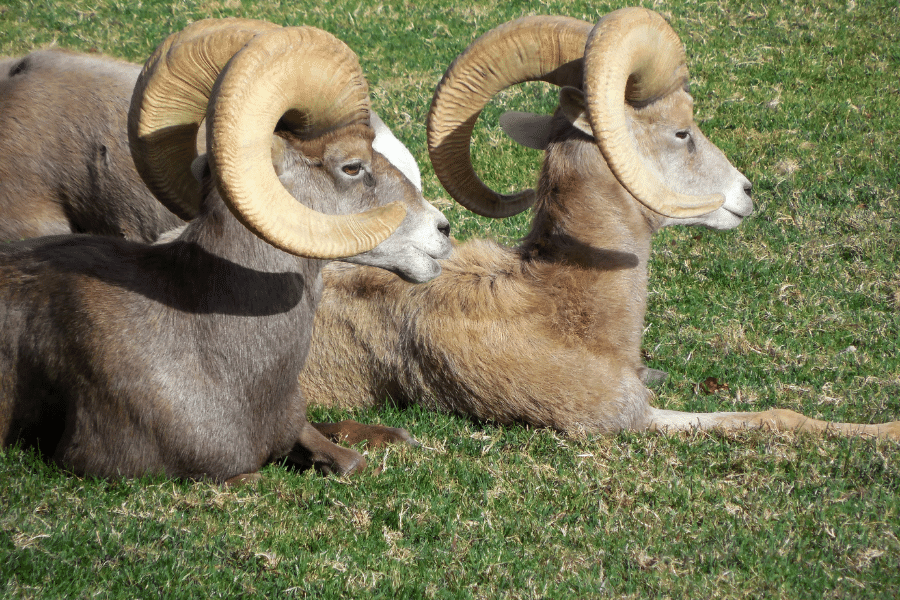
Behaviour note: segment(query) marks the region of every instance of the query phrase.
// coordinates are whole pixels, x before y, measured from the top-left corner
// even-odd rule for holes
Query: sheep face
[[[314,187],[318,204],[310,207],[327,214],[350,214],[397,201],[402,202],[407,212],[403,222],[391,236],[373,249],[341,260],[349,262],[383,268],[397,274],[405,280],[418,283],[430,280],[440,274],[441,268],[437,261],[450,255],[449,223],[442,213],[428,203],[414,184],[383,155],[372,150],[375,131],[367,125],[353,125],[353,137],[340,130],[310,141],[290,135],[273,138],[273,164],[283,186],[296,197]],[[332,206],[328,200],[339,196],[344,200],[340,206]]]
[[[678,89],[668,95],[642,106],[626,106],[626,121],[632,143],[645,167],[675,192],[695,196],[718,193],[725,197],[724,205],[713,211],[696,217],[679,218],[664,216],[643,206],[642,211],[655,229],[671,225],[701,225],[716,229],[733,229],[753,212],[750,181],[732,165],[722,151],[706,138],[693,119],[693,99],[685,89]],[[551,140],[558,141],[572,136],[561,130],[553,117],[513,112],[504,114],[500,120],[501,127],[516,143],[544,151]],[[596,144],[586,108],[584,93],[577,88],[563,87],[560,92],[559,113],[562,119]]]
[[[683,219],[657,216],[659,227],[675,224],[702,225],[716,229],[730,229],[738,226],[744,218],[753,212],[753,204],[750,196],[751,182],[733,166],[721,150],[708,140],[693,120],[693,99],[686,90],[678,90],[643,108],[627,107],[627,112],[630,131],[635,145],[648,167],[677,192],[689,195],[724,194],[725,203],[715,211],[696,217]]]
[[[644,208],[648,220],[658,228],[671,225],[702,225],[716,229],[732,229],[754,210],[750,194],[751,182],[733,166],[721,150],[708,140],[696,124],[693,117],[693,99],[685,89],[678,90],[644,106],[626,106],[626,119],[632,142],[645,166],[677,193],[696,196],[717,193],[723,194],[726,200],[721,207],[709,213],[691,218],[676,218],[664,216]],[[560,93],[560,111],[574,127],[593,139],[593,135],[586,111],[583,92],[574,88],[563,88]],[[549,139],[549,133],[540,133],[538,128],[550,126],[550,120],[519,118],[510,123],[507,130],[516,139]]]

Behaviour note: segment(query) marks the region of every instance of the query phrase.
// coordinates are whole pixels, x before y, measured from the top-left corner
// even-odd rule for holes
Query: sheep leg
[[[336,423],[311,423],[312,426],[329,439],[336,443],[343,443],[352,446],[364,441],[366,442],[366,448],[374,448],[390,444],[405,443],[415,447],[420,445],[405,429],[388,427],[379,425],[365,425],[352,420],[346,420]]]
[[[288,458],[302,468],[312,467],[324,474],[335,474],[348,475],[363,470],[366,466],[366,462],[362,455],[354,450],[342,447],[330,441],[314,427],[308,423],[304,423],[298,440]]]
[[[717,429],[728,431],[755,429],[765,429],[771,431],[803,431],[848,437],[856,436],[895,440],[900,440],[900,421],[878,424],[837,423],[813,419],[793,411],[784,409],[772,409],[761,412],[735,412],[691,413],[651,408],[647,430],[661,432]]]

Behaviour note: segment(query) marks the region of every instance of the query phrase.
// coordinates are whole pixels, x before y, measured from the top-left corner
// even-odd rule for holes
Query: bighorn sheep
[[[520,422],[567,432],[612,433],[617,431],[756,428],[797,429],[900,438],[900,422],[877,425],[826,423],[789,411],[694,414],[653,408],[642,378],[644,370],[640,352],[647,288],[647,263],[654,231],[671,224],[698,224],[722,230],[736,227],[752,210],[749,182],[695,125],[684,50],[676,34],[657,13],[635,7],[610,13],[595,26],[570,18],[534,17],[507,23],[479,38],[452,63],[436,90],[428,119],[429,152],[437,175],[448,192],[466,208],[490,217],[510,216],[534,204],[533,228],[516,249],[478,240],[457,247],[438,278],[421,286],[410,286],[376,270],[335,264],[325,271],[326,291],[316,319],[316,334],[300,385],[314,401],[347,407],[380,404],[386,397],[501,423]],[[552,118],[507,117],[515,138],[547,150],[536,190],[503,197],[486,187],[475,175],[468,152],[472,129],[481,110],[496,93],[513,84],[540,79],[561,86],[559,106]]]
[[[0,176],[0,242],[53,234],[85,232],[120,236],[137,241],[153,241],[162,232],[183,223],[151,194],[134,169],[127,138],[127,112],[135,83],[141,70],[140,66],[109,58],[55,50],[40,50],[20,58],[9,58],[0,63]]]
[[[126,126],[129,103],[142,66],[103,56],[52,49],[0,61],[0,168],[0,242],[60,233],[87,233],[120,236],[130,240],[149,242],[156,240],[161,233],[184,224],[152,195],[137,173],[131,158]],[[370,122],[376,134],[373,149],[386,157],[421,190],[421,177],[413,156],[373,111]],[[198,149],[205,149],[204,128],[199,129]]]
[[[368,88],[355,54],[332,35],[311,27],[281,28],[265,22],[229,19],[200,21],[167,39],[146,63],[133,98],[127,127],[137,167],[154,194],[176,214],[193,219],[175,241],[153,246],[104,236],[69,235],[38,238],[0,247],[0,443],[31,442],[76,472],[104,476],[134,476],[147,473],[225,481],[256,471],[267,461],[284,455],[327,472],[353,472],[366,464],[359,452],[332,444],[306,420],[306,402],[296,382],[307,353],[315,308],[321,294],[320,270],[326,259],[340,258],[392,270],[410,281],[427,281],[441,271],[436,260],[449,255],[448,223],[384,157],[372,151]],[[201,184],[192,177],[196,130],[205,113],[208,126],[208,162]],[[408,438],[404,431],[373,427],[373,433],[395,440]]]

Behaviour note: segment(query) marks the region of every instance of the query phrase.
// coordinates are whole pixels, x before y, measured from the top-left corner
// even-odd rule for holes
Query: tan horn
[[[474,125],[480,113],[495,94],[512,85],[528,81],[545,81],[559,86],[572,85],[580,87],[585,43],[593,25],[576,19],[565,17],[536,16],[522,18],[502,25],[481,36],[453,61],[435,91],[427,122],[429,154],[435,173],[448,193],[460,204],[480,215],[495,218],[511,216],[531,207],[535,198],[533,190],[526,190],[510,195],[499,194],[488,187],[478,178],[472,165],[469,146]]]
[[[147,61],[138,79],[132,99],[128,123],[129,138],[137,171],[153,194],[173,213],[186,220],[196,218],[201,198],[200,186],[191,173],[191,165],[196,156],[196,138],[199,126],[205,116],[210,94],[218,75],[229,59],[250,39],[258,33],[279,29],[278,25],[258,20],[231,18],[227,19],[205,19],[194,23],[163,41]]]
[[[286,27],[258,35],[233,57],[222,73],[211,98],[208,119],[209,159],[223,199],[237,218],[251,231],[274,246],[296,255],[325,259],[346,257],[370,250],[390,236],[405,217],[406,210],[398,201],[357,215],[326,215],[309,209],[288,193],[277,178],[271,159],[272,135],[279,119],[287,112],[302,115],[302,120],[312,135],[354,123],[369,123],[368,87],[354,52],[331,34],[312,27]]]
[[[643,162],[632,141],[625,116],[625,102],[638,104],[651,102],[679,88],[686,82],[687,74],[684,48],[677,35],[659,14],[643,8],[626,8],[611,13],[602,19],[591,32],[585,52],[584,87],[592,130],[602,153],[619,182],[638,200],[652,210],[665,216],[680,218],[694,217],[711,212],[724,204],[724,196],[720,194],[693,196],[678,193],[662,183]]]

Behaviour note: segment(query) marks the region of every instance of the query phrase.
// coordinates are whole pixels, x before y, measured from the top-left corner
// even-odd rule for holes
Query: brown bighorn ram
[[[151,242],[164,232],[184,224],[152,195],[134,168],[127,135],[127,117],[132,94],[142,66],[104,56],[51,49],[34,51],[23,57],[0,59],[0,167],[0,242],[53,234],[84,233],[119,236],[129,240]],[[372,148],[384,155],[421,190],[421,178],[414,158],[373,111],[370,121],[376,135]],[[198,149],[205,152],[205,128],[201,128]]]
[[[413,287],[375,270],[334,265],[325,272],[326,290],[316,318],[316,336],[300,383],[308,397],[350,408],[376,404],[388,397],[500,423],[521,422],[567,432],[612,433],[624,430],[674,431],[694,428],[806,430],[900,438],[900,422],[877,425],[826,423],[784,409],[754,413],[686,413],[652,408],[640,351],[647,292],[647,265],[653,232],[670,224],[700,224],[719,229],[734,228],[752,211],[749,183],[695,125],[684,50],[676,34],[657,13],[636,8],[616,11],[595,25],[567,18],[533,17],[505,24],[479,38],[454,61],[437,87],[428,120],[428,144],[434,169],[447,191],[468,209],[492,217],[509,216],[534,204],[533,228],[518,247],[508,248],[482,240],[457,246],[438,279]],[[538,79],[562,86],[559,106],[552,118],[534,119],[520,115],[507,119],[514,138],[547,150],[536,190],[503,197],[486,187],[474,173],[468,151],[472,128],[481,110],[496,93],[511,85]]]
[[[334,445],[306,421],[306,403],[296,382],[307,353],[314,313],[322,288],[320,270],[327,259],[339,258],[393,270],[412,281],[426,281],[441,271],[437,260],[450,254],[446,224],[424,209],[420,193],[382,156],[372,151],[368,88],[355,54],[332,35],[311,27],[282,28],[264,22],[230,19],[201,21],[168,38],[147,61],[135,91],[127,126],[137,167],[149,187],[170,210],[192,220],[175,240],[154,246],[101,236],[53,236],[0,246],[0,443],[37,443],[42,450],[78,473],[115,477],[151,473],[224,481],[257,471],[268,460],[286,456],[326,472],[353,472],[366,464],[360,453]],[[206,117],[209,162],[199,185],[191,173],[198,124]],[[375,427],[374,435],[406,440],[404,431]]]
[[[181,225],[182,221],[169,211],[151,194],[134,169],[127,137],[127,113],[135,83],[141,70],[140,66],[109,58],[55,50],[40,50],[20,58],[0,60],[0,167],[0,242],[54,234],[85,232],[118,236],[137,241],[153,241],[163,231]]]

